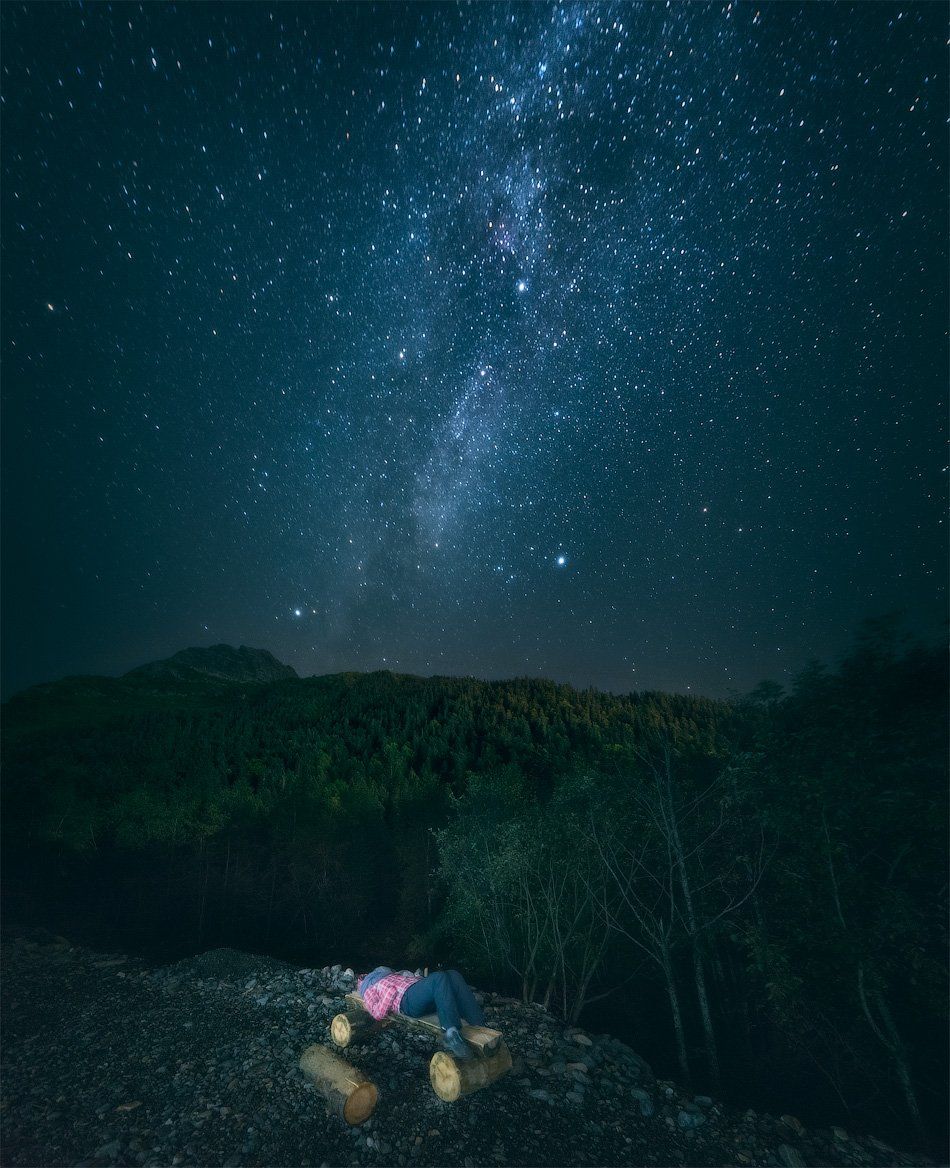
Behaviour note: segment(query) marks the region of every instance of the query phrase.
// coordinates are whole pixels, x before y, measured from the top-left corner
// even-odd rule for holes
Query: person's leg
[[[459,1010],[452,984],[446,973],[439,971],[414,984],[407,989],[401,1001],[400,1011],[410,1017],[419,1017],[436,1009],[442,1029],[459,1028],[460,1024]]]
[[[462,975],[456,970],[448,970],[448,976],[460,1014],[469,1024],[481,1026],[485,1024],[485,1017],[484,1012]]]
[[[408,987],[403,996],[400,1003],[399,1012],[409,1017],[417,1018],[435,1012],[436,1008],[434,993],[434,986],[430,977],[426,977]]]

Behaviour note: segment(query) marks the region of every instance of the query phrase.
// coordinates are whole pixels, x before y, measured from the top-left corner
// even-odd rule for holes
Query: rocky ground
[[[299,1053],[312,1042],[329,1042],[329,1024],[352,985],[352,974],[340,969],[298,969],[275,960],[219,949],[159,969],[123,955],[97,954],[43,934],[7,939],[2,948],[3,1037],[0,1159],[3,1165],[290,1166],[355,1165],[463,1166],[538,1165],[912,1165],[929,1161],[897,1152],[870,1136],[852,1136],[842,1130],[805,1130],[797,1119],[738,1111],[710,1099],[685,1095],[673,1083],[655,1080],[647,1064],[621,1041],[563,1026],[541,1011],[488,994],[483,998],[489,1023],[504,1032],[516,1065],[508,1077],[452,1105],[439,1101],[427,1081],[432,1042],[400,1027],[381,1032],[346,1056],[380,1087],[378,1110],[367,1124],[351,1130],[332,1115],[298,1068]]]

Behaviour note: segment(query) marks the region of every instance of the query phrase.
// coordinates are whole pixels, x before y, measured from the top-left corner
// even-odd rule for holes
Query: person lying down
[[[421,978],[405,970],[395,973],[390,967],[380,966],[358,979],[358,989],[367,1010],[375,1019],[380,1020],[390,1013],[400,1013],[408,1017],[417,1018],[435,1012],[443,1029],[443,1046],[453,1057],[464,1059],[472,1057],[473,1051],[460,1032],[462,1020],[471,1025],[485,1025],[485,1014],[461,974],[457,970],[438,971]]]

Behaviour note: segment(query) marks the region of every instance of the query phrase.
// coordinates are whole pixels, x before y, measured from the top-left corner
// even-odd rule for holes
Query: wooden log
[[[348,1124],[352,1126],[361,1124],[371,1116],[377,1104],[378,1094],[377,1087],[361,1073],[329,1049],[315,1043],[304,1050],[299,1062],[300,1070],[309,1077],[326,1100],[330,1111],[338,1115]]]
[[[332,1019],[330,1028],[332,1041],[339,1047],[344,1048],[378,1031],[383,1024],[375,1019],[364,1008],[356,1008],[337,1015]]]
[[[453,1102],[462,1096],[482,1088],[499,1079],[512,1068],[512,1059],[506,1045],[502,1041],[491,1054],[464,1059],[456,1059],[444,1051],[435,1052],[430,1062],[430,1081],[435,1094],[445,1102]]]

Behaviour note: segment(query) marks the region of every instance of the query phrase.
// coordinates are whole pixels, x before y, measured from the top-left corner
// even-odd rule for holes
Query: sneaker
[[[457,1029],[453,1027],[446,1029],[443,1039],[443,1048],[457,1059],[468,1059],[473,1057],[473,1053],[468,1044]]]

